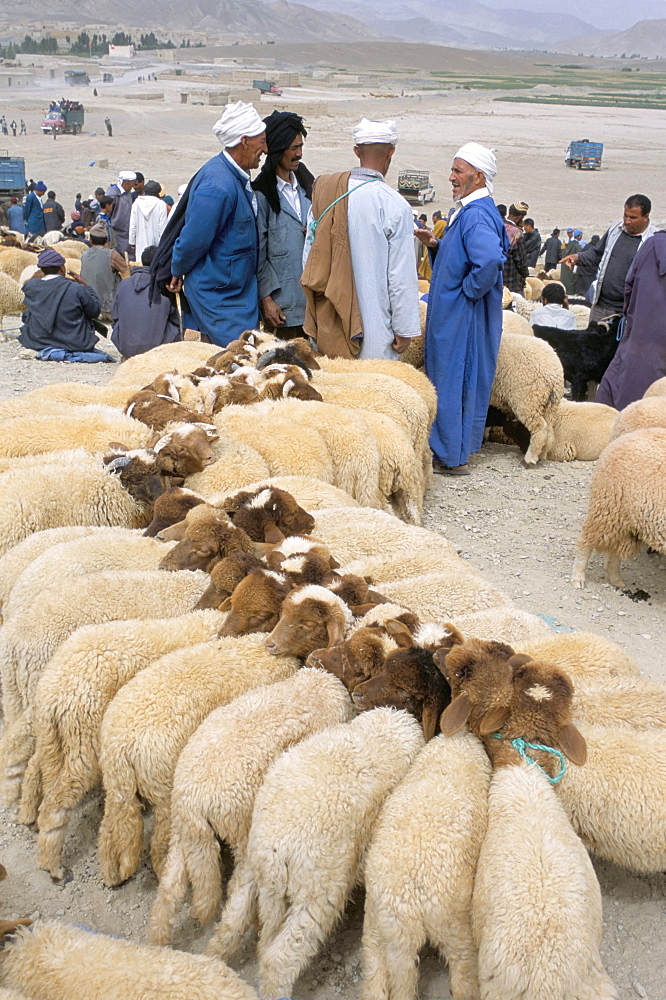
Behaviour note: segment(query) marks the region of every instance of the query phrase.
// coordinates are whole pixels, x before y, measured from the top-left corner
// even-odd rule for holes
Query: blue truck
[[[8,150],[0,150],[0,197],[7,197],[14,195],[20,200],[25,194],[26,188],[25,165],[24,158],[20,157],[9,156]]]
[[[587,139],[577,141],[572,141],[569,145],[565,153],[565,162],[569,167],[581,170],[594,170],[601,169],[601,165],[603,150],[603,143],[593,142]]]

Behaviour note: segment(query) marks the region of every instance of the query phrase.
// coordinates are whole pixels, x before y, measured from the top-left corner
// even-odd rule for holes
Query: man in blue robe
[[[454,159],[450,176],[456,208],[441,239],[437,240],[428,230],[418,230],[414,233],[429,249],[434,261],[429,295],[425,339],[425,370],[437,390],[438,406],[430,437],[434,472],[458,476],[469,475],[468,456],[481,448],[502,329],[503,266],[509,245],[504,224],[492,198],[492,180],[496,173],[494,152],[476,143],[468,143],[459,150]]]
[[[205,164],[191,182],[183,227],[174,244],[171,262],[171,280],[167,286],[170,291],[180,291],[183,285],[196,328],[216,345],[225,346],[247,329],[256,328],[260,319],[257,280],[258,258],[258,235],[256,219],[256,197],[250,185],[250,170],[258,167],[262,154],[266,152],[265,125],[251,104],[240,102],[228,106],[213,130],[224,150]]]

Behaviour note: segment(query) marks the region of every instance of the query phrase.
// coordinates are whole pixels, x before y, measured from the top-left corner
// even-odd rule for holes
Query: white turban
[[[120,171],[118,176],[117,185],[119,188],[123,182],[136,181],[137,177],[135,172],[125,170],[127,171]]]
[[[265,131],[266,126],[252,104],[239,101],[234,104],[228,105],[220,118],[214,125],[212,130],[224,148],[231,148],[237,146],[243,136],[250,137],[258,136]]]
[[[486,180],[486,186],[490,194],[492,194],[493,188],[493,180],[497,172],[497,166],[494,149],[490,149],[479,144],[474,142],[464,144],[456,153],[454,158],[459,158],[464,160],[476,169],[483,172]]]
[[[398,135],[395,120],[383,121],[373,121],[363,118],[353,131],[353,139],[355,145],[371,144],[378,143],[387,144],[395,146],[398,140]]]

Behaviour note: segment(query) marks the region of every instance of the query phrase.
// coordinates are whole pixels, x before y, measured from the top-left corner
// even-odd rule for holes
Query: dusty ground
[[[360,116],[398,118],[401,135],[395,167],[430,167],[440,196],[427,210],[448,206],[446,178],[451,157],[459,144],[473,138],[497,147],[501,170],[495,190],[497,201],[527,200],[541,232],[576,224],[590,232],[602,232],[629,193],[641,190],[657,198],[655,169],[666,153],[666,118],[648,111],[533,107],[492,103],[492,94],[453,94],[441,99],[426,95],[378,101],[332,91],[327,97],[337,114],[312,120],[306,160],[314,173],[343,168],[351,163],[349,129]],[[521,468],[516,450],[492,444],[472,460],[473,476],[465,480],[437,480],[427,500],[425,525],[444,532],[489,579],[503,588],[520,607],[552,617],[567,626],[604,633],[634,652],[646,676],[666,681],[666,559],[644,554],[624,569],[628,586],[648,591],[650,600],[638,603],[604,584],[598,559],[591,562],[587,591],[573,591],[568,582],[574,542],[584,517],[591,463],[545,464],[530,472]],[[124,87],[115,87],[99,99],[89,127],[101,129],[104,113],[113,117],[115,136],[64,137],[55,142],[34,132],[44,104],[36,95],[22,95],[19,105],[0,100],[0,110],[23,113],[32,133],[21,143],[30,176],[47,180],[69,211],[74,193],[110,183],[119,168],[135,167],[163,182],[172,193],[217,148],[209,132],[216,109],[124,101]],[[65,858],[74,878],[60,887],[36,869],[34,834],[4,815],[0,835],[0,858],[10,873],[1,890],[4,915],[40,914],[144,941],[146,916],[154,895],[155,879],[146,864],[128,884],[114,891],[101,886],[95,856],[95,834],[101,814],[99,797],[90,797],[72,825]],[[665,1000],[666,878],[633,876],[604,863],[596,863],[604,897],[603,958],[623,1000],[633,997]],[[362,893],[358,893],[341,927],[295,990],[298,997],[322,1000],[358,994]],[[0,399],[60,379],[104,382],[112,375],[112,365],[71,366],[16,360],[17,344],[0,344]],[[605,170],[595,175],[566,170],[561,154],[569,140],[585,134],[606,142]],[[446,972],[430,952],[422,964],[422,996],[442,1000],[448,997]],[[207,938],[185,921],[176,943],[200,951]],[[255,971],[251,948],[237,965],[251,981]],[[656,200],[655,220],[666,220],[666,205]],[[108,168],[88,167],[88,163],[108,157]],[[321,99],[321,94],[295,94],[297,99]]]

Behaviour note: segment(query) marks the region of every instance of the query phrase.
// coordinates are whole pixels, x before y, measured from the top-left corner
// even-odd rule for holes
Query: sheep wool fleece
[[[467,464],[468,455],[481,447],[502,329],[502,308],[503,266],[508,248],[508,238],[500,215],[491,197],[481,197],[465,205],[451,221],[433,254],[434,262],[429,297],[425,336],[425,371],[437,390],[438,402],[437,413],[430,437],[432,451],[445,466],[452,467]]]

